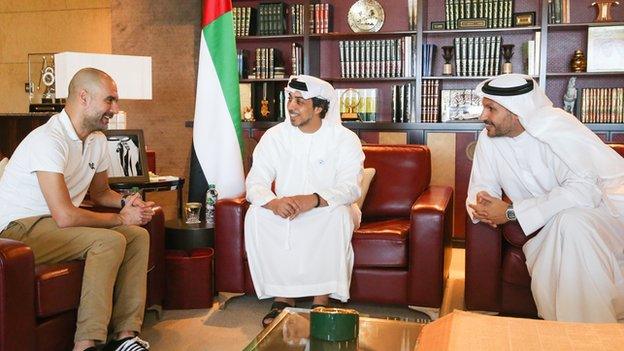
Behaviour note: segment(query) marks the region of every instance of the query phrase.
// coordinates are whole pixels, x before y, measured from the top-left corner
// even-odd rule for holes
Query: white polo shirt
[[[106,171],[110,162],[107,152],[106,138],[102,132],[91,133],[84,142],[79,139],[67,113],[64,111],[51,117],[48,122],[32,131],[17,147],[10,160],[0,181],[0,231],[4,230],[10,222],[17,219],[35,216],[49,215],[50,211],[42,193],[36,174],[37,171],[43,171],[59,173],[63,174],[73,204],[78,207],[83,200],[96,172]]]

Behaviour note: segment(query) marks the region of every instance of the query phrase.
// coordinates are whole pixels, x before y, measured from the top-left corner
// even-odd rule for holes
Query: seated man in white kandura
[[[494,226],[517,220],[526,235],[540,231],[523,246],[527,267],[532,279],[531,288],[540,317],[549,320],[580,322],[624,322],[624,159],[572,115],[558,108],[553,108],[552,103],[531,77],[517,74],[511,74],[493,78],[480,84],[476,89],[483,97],[484,110],[481,119],[486,125],[479,137],[475,153],[467,200],[468,211],[474,222],[481,221]],[[501,201],[503,190],[512,203]]]
[[[263,319],[263,325],[268,325],[282,309],[295,304],[295,298],[313,296],[313,306],[327,305],[330,297],[346,302],[348,298],[353,264],[352,233],[359,225],[362,214],[354,203],[359,198],[364,156],[360,142],[356,134],[341,125],[338,99],[332,85],[315,77],[301,75],[291,77],[285,91],[288,96],[286,105],[287,117],[285,121],[267,130],[254,150],[253,164],[246,180],[247,199],[251,204],[245,219],[245,243],[250,270],[256,293],[260,299],[275,297],[271,310]]]

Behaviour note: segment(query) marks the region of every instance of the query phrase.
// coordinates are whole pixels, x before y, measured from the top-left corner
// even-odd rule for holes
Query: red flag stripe
[[[227,12],[231,11],[232,7],[231,0],[204,0],[203,3],[202,28],[209,24],[217,18]]]

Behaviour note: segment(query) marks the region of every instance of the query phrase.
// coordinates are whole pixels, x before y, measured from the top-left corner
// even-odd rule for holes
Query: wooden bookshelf
[[[445,0],[417,0],[417,30],[409,30],[407,0],[377,0],[385,10],[385,22],[380,31],[373,33],[353,33],[347,24],[347,13],[354,1],[334,0],[284,0],[286,4],[303,4],[307,10],[303,23],[308,23],[308,5],[320,2],[331,4],[333,9],[332,33],[311,33],[307,24],[303,35],[250,36],[237,38],[239,48],[245,48],[252,52],[249,62],[254,62],[252,50],[258,47],[275,47],[282,52],[287,77],[290,75],[290,44],[296,42],[303,46],[303,72],[329,81],[337,88],[377,88],[377,122],[344,122],[345,126],[357,133],[363,141],[371,143],[398,142],[428,145],[432,150],[433,176],[451,180],[455,190],[454,219],[454,234],[456,239],[463,238],[465,215],[464,205],[471,164],[467,151],[484,126],[478,122],[421,123],[422,80],[439,80],[441,89],[472,89],[488,76],[442,76],[443,59],[441,46],[452,44],[453,37],[502,36],[504,44],[514,44],[513,72],[523,73],[522,43],[534,38],[536,32],[541,32],[539,71],[534,76],[557,107],[561,107],[566,84],[570,77],[577,77],[577,88],[621,86],[624,72],[575,73],[569,71],[569,61],[574,50],[581,49],[587,54],[587,29],[595,26],[624,25],[624,6],[614,7],[613,15],[617,22],[607,23],[593,23],[594,9],[588,7],[590,2],[571,0],[571,24],[548,24],[548,0],[515,0],[513,13],[535,12],[535,22],[533,26],[504,28],[431,30],[431,22],[445,21]],[[417,39],[414,48],[416,69],[413,77],[371,78],[342,78],[340,69],[339,40],[374,40],[395,39],[412,35]],[[415,95],[412,100],[416,123],[393,123],[391,116],[392,100],[391,85],[414,83]],[[624,124],[586,124],[605,142],[624,142]],[[244,122],[241,127],[250,136],[259,139],[264,131],[278,123],[274,121],[258,121]],[[432,64],[432,76],[423,76],[421,69],[423,57],[422,44],[435,44],[437,48]],[[257,87],[264,83],[274,84],[273,92],[284,88],[287,79],[242,79],[241,83],[249,83]],[[257,6],[262,0],[234,0],[234,6]]]

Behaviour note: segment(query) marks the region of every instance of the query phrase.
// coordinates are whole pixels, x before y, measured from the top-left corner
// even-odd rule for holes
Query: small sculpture
[[[568,82],[566,92],[563,98],[564,108],[565,111],[574,114],[574,110],[575,104],[577,97],[577,90],[575,86],[576,77],[571,77]]]

